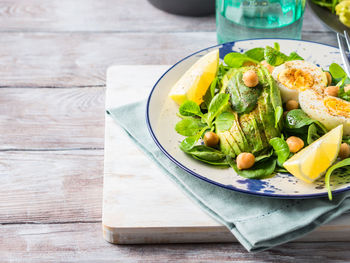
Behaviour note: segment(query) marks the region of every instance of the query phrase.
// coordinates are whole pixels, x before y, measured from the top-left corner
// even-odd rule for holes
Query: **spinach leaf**
[[[178,133],[184,136],[193,136],[195,135],[201,130],[208,125],[202,123],[200,119],[191,117],[189,117],[183,119],[176,124],[175,129],[177,132]]]
[[[322,124],[318,121],[311,119],[305,112],[300,109],[296,109],[288,112],[286,117],[285,120],[285,127],[291,131],[298,133],[306,134],[308,129],[308,126],[314,123],[317,125],[321,132],[326,133],[328,132],[324,125]]]
[[[284,173],[290,173],[284,168],[280,167],[276,167],[275,170],[275,172]]]
[[[349,166],[350,164],[350,158],[347,158],[335,164],[328,169],[325,176],[325,181],[326,187],[328,191],[328,194],[329,200],[332,200],[332,193],[330,185],[330,177],[333,171],[337,169],[345,166]]]
[[[283,108],[281,106],[277,106],[275,112],[275,128],[277,128],[280,121],[283,115]]]
[[[236,164],[231,157],[227,157],[227,160],[230,165],[235,171],[237,174],[245,178],[252,179],[262,179],[266,177],[271,175],[274,171],[276,166],[276,160],[275,158],[271,158],[263,162],[256,163],[252,168],[243,170],[239,170]]]
[[[224,76],[229,69],[229,67],[225,66],[222,64],[220,64],[218,68],[218,70],[217,74],[206,93],[204,97],[204,105],[201,105],[207,110],[211,101],[217,92],[218,93],[220,90],[222,85],[221,81]]]
[[[282,167],[283,167],[283,163],[289,158],[290,154],[289,146],[288,145],[284,139],[277,137],[274,138],[272,138],[269,142],[270,144],[273,148],[278,159],[278,165]]]
[[[227,73],[228,79],[227,84],[225,92],[230,93],[230,98],[232,109],[238,113],[248,113],[256,106],[258,99],[261,94],[262,90],[262,84],[259,83],[256,87],[252,88],[247,87],[244,83],[242,79],[243,75],[243,70],[239,69],[240,70],[232,69]]]
[[[205,93],[203,100],[204,98],[204,103],[206,107],[207,110],[209,106],[212,99],[215,95],[216,88],[217,89],[219,89],[219,78],[217,77],[215,77],[210,86],[208,90],[207,88],[206,95]]]
[[[194,147],[199,138],[198,139],[197,135],[193,135],[195,136],[188,137],[183,140],[180,144],[179,147],[182,151],[186,152],[190,150],[190,149]]]
[[[288,60],[288,56],[271,47],[267,46],[266,47],[264,52],[264,56],[267,63],[273,66],[278,66]]]
[[[256,157],[255,158],[255,163],[262,162],[271,157],[273,153],[273,150],[271,149],[272,150],[267,153],[262,155],[260,155]]]
[[[309,126],[308,131],[307,142],[309,145],[319,138],[320,138],[320,135],[318,134],[318,130],[316,125],[314,123]]]
[[[202,136],[205,131],[209,129],[209,127],[205,126],[203,129],[196,134],[192,136],[186,138],[180,143],[179,147],[182,151],[186,152],[193,148],[196,144],[198,141]]]
[[[342,68],[341,66],[336,63],[332,63],[329,68],[329,71],[333,78],[343,78],[347,76],[345,72]]]
[[[315,121],[309,117],[308,116],[305,112],[300,109],[295,109],[288,112],[286,118],[286,127],[290,128],[291,129],[298,129],[311,124]]]
[[[192,155],[193,158],[205,163],[216,166],[229,166],[228,161],[227,163],[226,159],[221,160],[217,161],[211,161],[200,158],[194,155]]]
[[[289,56],[288,57],[287,61],[298,60],[305,60],[295,52],[291,52]]]
[[[204,145],[198,145],[194,146],[190,149],[185,152],[202,160],[211,161],[211,162],[220,161],[224,160],[226,157],[226,155],[220,151],[210,147],[208,147]]]
[[[210,86],[209,91],[212,99],[215,95],[215,91],[217,86],[218,86],[219,78],[217,77],[216,76]],[[209,107],[209,104],[208,105]]]
[[[216,117],[227,107],[229,99],[229,95],[228,94],[220,93],[216,95],[215,95],[210,104],[208,108],[207,122],[210,127],[212,123],[212,122],[214,119]]]
[[[302,60],[304,59],[295,52],[291,52],[289,56],[288,56],[283,53],[279,51],[279,45],[280,44],[276,43],[274,45],[275,48],[274,48],[267,46],[266,46],[264,54],[265,59],[269,64],[274,66],[278,66],[282,64],[287,61],[298,60]]]
[[[230,129],[232,126],[235,120],[235,117],[233,113],[231,112],[223,112],[216,118],[215,123],[215,125],[218,132],[226,131]]]
[[[252,48],[254,49],[250,49],[243,54],[257,61],[262,62],[260,61],[264,60],[264,50],[266,49],[262,48]]]
[[[245,61],[251,61],[255,63],[256,63],[260,62],[254,59],[253,59],[246,55],[241,53],[231,52],[232,53],[228,53],[224,58],[224,62],[230,67],[234,68],[238,68],[242,66]]]
[[[183,116],[198,116],[202,117],[203,115],[198,104],[197,104],[193,101],[187,100],[189,101],[186,101],[181,105],[179,109],[179,113]]]

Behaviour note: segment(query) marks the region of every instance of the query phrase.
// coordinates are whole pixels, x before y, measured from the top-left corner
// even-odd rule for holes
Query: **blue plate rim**
[[[301,199],[314,198],[325,197],[329,194],[323,193],[304,195],[287,195],[268,193],[251,192],[251,191],[242,189],[229,185],[222,184],[207,178],[195,172],[181,163],[165,150],[164,148],[158,140],[153,130],[150,122],[149,113],[149,109],[150,103],[153,93],[161,79],[171,70],[180,63],[190,57],[209,49],[222,46],[226,44],[233,44],[237,42],[242,42],[258,40],[289,40],[299,42],[304,42],[317,44],[334,48],[339,49],[338,47],[331,45],[308,40],[299,40],[287,38],[254,38],[250,39],[247,39],[228,42],[221,44],[214,45],[200,50],[193,53],[185,57],[177,62],[164,72],[162,75],[153,86],[147,99],[146,110],[146,124],[152,138],[157,146],[172,162],[185,171],[194,176],[202,180],[220,187],[234,191],[238,192],[257,196],[274,198],[289,199]],[[343,192],[350,191],[350,187],[345,188],[332,191],[332,194],[335,195]],[[249,180],[254,180],[252,179],[246,179]]]

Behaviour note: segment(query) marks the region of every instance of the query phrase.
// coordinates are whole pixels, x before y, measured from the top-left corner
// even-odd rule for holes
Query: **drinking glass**
[[[216,16],[217,38],[219,43],[229,42],[242,39],[263,38],[286,38],[301,39],[301,31],[305,6],[305,0],[216,0]]]

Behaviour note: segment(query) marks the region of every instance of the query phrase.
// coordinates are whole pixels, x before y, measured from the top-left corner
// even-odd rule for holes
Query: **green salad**
[[[308,88],[313,91],[321,86],[324,98],[330,100],[329,105],[334,105],[330,97],[331,89],[336,89],[337,93],[334,98],[345,103],[350,100],[350,89],[345,88],[350,82],[340,65],[332,64],[330,72],[320,69],[321,74],[316,70],[306,70],[305,66],[297,68],[290,66],[306,63],[297,53],[284,54],[280,51],[279,44],[275,43],[273,47],[268,46],[264,48],[260,47],[249,50],[244,53],[237,53],[233,52],[226,55],[223,62],[217,66],[217,72],[214,79],[208,87],[201,103],[190,100],[186,100],[180,105],[178,115],[181,119],[175,126],[176,132],[185,137],[179,145],[181,150],[195,159],[208,165],[233,168],[237,174],[245,178],[254,179],[263,179],[271,177],[279,173],[289,173],[285,165],[292,157],[306,150],[314,142],[332,130],[329,123],[313,118],[301,108],[298,101],[281,96],[280,86],[282,82],[287,86],[291,83],[290,78],[294,81],[291,85],[302,86],[301,90]],[[322,171],[318,177],[326,175],[326,185],[329,191],[329,198],[332,198],[329,180],[331,174],[335,169],[350,165],[350,149],[349,145],[350,137],[345,135],[341,134],[339,145],[334,147],[336,160],[331,160],[326,170]],[[279,68],[283,68],[277,79],[271,74]],[[315,77],[311,78],[312,74],[320,75],[319,80]],[[344,120],[344,134],[347,129],[347,125]],[[318,179],[314,177],[311,181]]]
[[[329,9],[332,13],[336,13],[339,17],[339,19],[342,23],[348,27],[350,27],[350,1],[348,0],[312,0],[313,3],[325,8]]]

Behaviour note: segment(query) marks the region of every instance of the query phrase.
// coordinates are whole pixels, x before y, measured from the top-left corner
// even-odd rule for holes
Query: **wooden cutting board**
[[[121,128],[114,123],[110,116],[106,115],[105,138],[104,178],[103,201],[103,236],[109,242],[119,244],[203,242],[236,242],[234,236],[223,226],[215,221],[183,194],[180,189],[167,178],[133,143]],[[113,66],[108,69],[107,74],[106,108],[114,107],[145,99],[156,81],[165,71],[169,66],[160,65],[139,66],[132,65],[128,66]],[[319,228],[301,239],[305,241],[350,241],[350,214],[347,214]]]

